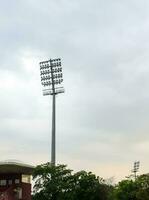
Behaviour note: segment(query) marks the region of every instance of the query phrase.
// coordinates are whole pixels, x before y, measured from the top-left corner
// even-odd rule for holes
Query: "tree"
[[[71,171],[72,170],[66,169],[66,165],[62,165],[54,166],[49,163],[45,163],[47,164],[38,165],[35,169],[33,175],[33,179],[35,180],[34,191],[34,195],[33,199],[42,200],[48,200],[69,199],[69,193],[71,189],[72,182],[72,178]]]
[[[142,174],[144,175],[139,175],[141,176],[137,177],[136,181],[138,188],[137,193],[136,191],[137,200],[149,200],[149,174]]]
[[[75,187],[73,191],[75,200],[79,199],[84,200],[106,200],[108,199],[109,191],[110,191],[109,189],[110,187],[104,183],[106,182],[101,178],[97,177],[91,172],[89,172],[81,171],[74,174],[74,179]]]
[[[113,193],[113,199],[116,200],[137,200],[136,193],[138,187],[137,186],[136,182],[132,180],[122,180],[122,181],[117,184],[119,185],[116,185]]]
[[[33,178],[35,182],[33,200],[108,200],[108,197],[111,190],[111,186],[107,185],[104,180],[100,178],[95,176],[93,173],[89,172],[82,171],[72,174],[72,170],[66,168],[66,165],[60,165],[54,166],[49,163],[48,163],[37,166],[34,171]]]
[[[124,180],[123,180],[116,185],[113,191],[114,191],[112,196],[111,200],[149,200],[149,174],[145,174],[138,176],[136,180],[130,180],[132,179]]]

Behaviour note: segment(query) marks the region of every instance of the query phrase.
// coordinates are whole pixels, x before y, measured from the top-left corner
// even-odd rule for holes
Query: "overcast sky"
[[[38,164],[49,161],[51,156],[51,121],[52,109],[51,111],[52,99],[50,96],[42,96],[42,89],[40,81],[40,77],[39,62],[52,58],[56,58],[61,57],[64,77],[64,81],[65,93],[57,96],[57,114],[57,163],[68,164],[68,167],[77,170],[85,169],[91,171],[104,178],[113,177],[117,179],[123,178],[130,174],[135,160],[141,160],[140,173],[145,173],[149,171],[149,77],[149,0],[143,0],[46,0],[6,0],[4,1],[0,0],[0,160],[13,159],[17,159],[32,164]]]

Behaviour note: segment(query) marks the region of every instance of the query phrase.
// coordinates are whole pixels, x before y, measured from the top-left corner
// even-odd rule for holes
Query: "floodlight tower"
[[[56,95],[60,93],[64,93],[64,88],[62,87],[63,77],[61,63],[61,59],[59,58],[57,59],[52,59],[38,63],[40,64],[40,69],[41,83],[43,87],[43,95],[51,95],[53,96],[52,109],[52,133],[51,152],[51,164],[54,165],[55,165],[56,159],[56,119],[56,101]]]
[[[135,161],[134,164],[132,171],[134,173],[134,177],[136,181],[137,175],[138,170],[139,172],[140,162],[141,161]]]

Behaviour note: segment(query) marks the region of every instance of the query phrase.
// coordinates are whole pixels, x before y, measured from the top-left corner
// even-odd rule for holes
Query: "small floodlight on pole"
[[[136,181],[137,175],[138,170],[139,172],[140,162],[141,161],[135,161],[134,164],[132,171],[134,173],[134,177]]]
[[[63,77],[61,63],[61,59],[59,58],[57,59],[51,59],[47,61],[40,62],[40,69],[41,83],[44,88],[43,91],[43,95],[51,95],[53,96],[52,113],[52,136],[51,155],[51,164],[54,165],[55,165],[56,159],[56,123],[55,119],[56,117],[56,113],[55,109],[56,105],[55,100],[56,102],[55,96],[60,93],[64,93],[64,89],[61,85],[61,84],[63,81]]]

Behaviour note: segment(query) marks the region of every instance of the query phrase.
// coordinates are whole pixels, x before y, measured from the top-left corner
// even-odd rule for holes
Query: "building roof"
[[[13,173],[30,175],[32,174],[35,167],[30,165],[19,162],[11,161],[4,161],[0,162],[0,174]]]

